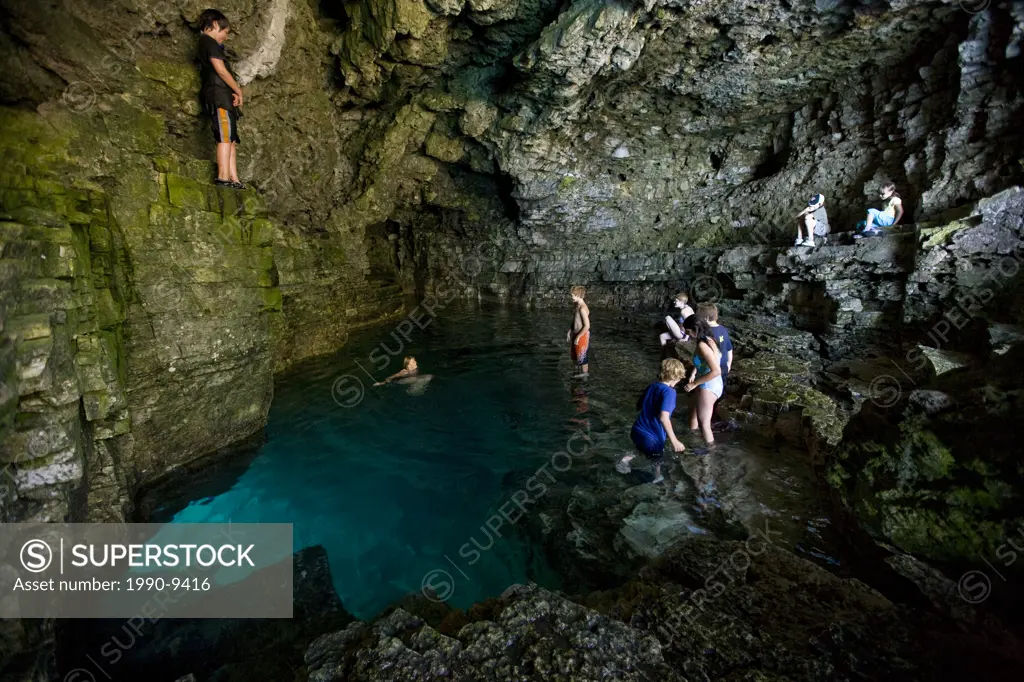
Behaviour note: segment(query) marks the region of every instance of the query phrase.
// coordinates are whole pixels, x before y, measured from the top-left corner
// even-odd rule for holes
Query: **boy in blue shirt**
[[[697,314],[708,322],[710,328],[715,341],[721,354],[720,366],[723,383],[723,396],[724,394],[725,382],[733,361],[733,347],[728,329],[718,323],[719,312],[716,304],[711,303],[698,305]]]
[[[199,26],[202,33],[199,39],[197,54],[202,83],[201,97],[206,114],[211,117],[212,127],[215,141],[218,175],[215,185],[245,189],[239,179],[237,168],[237,145],[239,141],[237,129],[238,109],[243,103],[242,90],[230,72],[223,45],[230,32],[230,23],[224,14],[214,9],[206,9],[199,18]]]
[[[637,405],[639,413],[631,430],[631,439],[639,452],[654,462],[654,484],[665,480],[660,471],[666,437],[676,453],[686,450],[684,444],[677,439],[674,433],[671,421],[671,415],[676,405],[676,395],[675,386],[686,376],[686,369],[682,362],[674,358],[669,358],[662,361],[658,382],[649,385],[639,399]],[[631,453],[620,459],[615,468],[619,473],[628,474],[630,470],[630,462],[638,455]]]

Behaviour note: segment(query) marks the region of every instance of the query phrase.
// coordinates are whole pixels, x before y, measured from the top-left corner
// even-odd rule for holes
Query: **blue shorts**
[[[895,217],[886,214],[875,208],[870,208],[868,211],[868,216],[872,218],[873,224],[878,226],[885,227],[892,226],[895,221]]]
[[[659,442],[647,435],[641,433],[634,428],[631,432],[631,439],[637,450],[650,459],[662,459],[665,445],[664,440]]]

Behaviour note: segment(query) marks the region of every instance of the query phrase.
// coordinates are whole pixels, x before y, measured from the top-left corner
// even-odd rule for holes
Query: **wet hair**
[[[681,380],[686,374],[686,367],[680,360],[673,358],[667,358],[662,361],[658,380],[668,382],[666,381]]]
[[[200,31],[203,32],[214,28],[223,29],[230,29],[230,22],[224,14],[218,10],[214,9],[206,9],[201,14],[198,21]]]
[[[698,314],[694,314],[687,316],[683,322],[683,328],[693,337],[699,341],[706,341],[715,344],[710,325],[707,320],[702,317]]]
[[[700,304],[697,309],[697,314],[709,322],[714,323],[718,321],[719,312],[717,306],[713,303],[708,303],[704,304]]]
[[[676,294],[674,300],[682,302],[687,303],[689,299],[687,292],[681,292]]]
[[[580,297],[581,298],[585,297],[586,292],[586,288],[582,286],[576,286],[571,287],[570,292],[571,295]]]
[[[880,190],[885,191],[890,189],[895,191],[896,187],[895,183],[890,181],[886,181],[881,184]]]
[[[415,358],[412,356],[406,356],[403,360],[403,369],[408,369],[411,363],[415,361]]]

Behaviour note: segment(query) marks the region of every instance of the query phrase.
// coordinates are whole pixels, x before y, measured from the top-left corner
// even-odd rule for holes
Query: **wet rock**
[[[848,417],[834,400],[810,385],[812,371],[810,362],[796,360],[781,354],[763,352],[752,358],[742,358],[736,362],[728,380],[730,386],[736,385],[735,396],[739,396],[739,409],[747,422],[760,425],[800,447],[807,447],[814,457],[820,448],[838,443]]]
[[[933,415],[951,408],[955,405],[954,399],[949,395],[941,391],[933,390],[922,389],[914,390],[909,396],[908,401],[910,405],[920,409],[926,414]]]
[[[1018,436],[1021,418],[1017,408],[1022,395],[1018,379],[1023,356],[1015,349],[981,367],[944,374],[912,391],[894,391],[883,398],[865,402],[860,412],[850,421],[843,433],[844,443],[830,454],[826,477],[846,509],[853,514],[858,523],[880,541],[929,560],[967,566],[983,557],[994,557],[1010,532],[1023,521],[1018,508],[1023,481],[1016,463],[1022,450]]]
[[[948,372],[965,367],[967,367],[972,363],[972,357],[964,353],[959,353],[932,348],[924,346],[917,346],[920,356],[927,359],[929,369],[935,376],[939,376]]]
[[[1001,324],[991,324],[989,327],[989,341],[993,352],[1001,355],[1006,353],[1014,346],[1024,342],[1024,327],[1015,325]]]
[[[988,674],[1006,673],[1015,665],[1010,656],[980,638],[936,650],[934,643],[960,630],[928,614],[911,612],[858,581],[838,577],[776,546],[770,531],[736,543],[694,537],[680,543],[621,587],[574,600],[536,587],[514,586],[499,598],[473,608],[460,626],[432,625],[400,608],[368,625],[354,623],[346,630],[319,637],[305,654],[311,682],[434,679],[485,679],[505,682],[554,679],[575,680],[671,681],[724,679],[739,666],[750,679],[818,680],[864,676],[880,680],[896,674],[913,680],[980,667]]]
[[[668,676],[672,671],[663,663],[657,639],[538,587],[514,586],[491,604],[489,618],[477,620],[446,636],[400,608],[367,627],[353,626],[347,631],[321,637],[311,645],[306,657],[310,682],[330,682],[374,680],[470,679],[515,680],[568,679],[591,680],[605,679],[610,670],[632,669],[639,664],[654,673]],[[635,675],[613,679],[644,679]]]

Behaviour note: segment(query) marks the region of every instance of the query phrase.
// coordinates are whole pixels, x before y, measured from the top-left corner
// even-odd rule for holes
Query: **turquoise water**
[[[359,334],[337,355],[304,364],[278,382],[267,429],[267,442],[230,489],[215,496],[195,500],[173,517],[175,522],[294,522],[296,548],[319,544],[327,549],[336,589],[347,610],[359,617],[370,617],[401,596],[420,591],[424,579],[453,606],[464,606],[501,592],[512,583],[532,580],[556,588],[557,580],[509,523],[490,534],[485,524],[521,480],[542,465],[574,429],[568,363],[549,316],[491,313],[480,315],[452,311],[404,338],[389,325]],[[401,355],[413,352],[423,372],[435,375],[425,390],[399,385],[372,388],[360,365],[378,380],[401,368]],[[377,371],[389,351],[397,352],[389,366]],[[360,387],[352,377],[360,378],[365,396],[355,404]]]
[[[627,449],[636,395],[654,378],[659,358],[656,336],[646,322],[633,322],[614,312],[595,311],[591,379],[574,379],[563,336],[572,310],[539,312],[513,308],[452,308],[439,312],[426,328],[396,335],[394,323],[357,333],[339,354],[306,362],[278,379],[264,444],[242,470],[226,473],[212,486],[186,485],[207,495],[153,513],[178,522],[294,522],[295,549],[321,544],[327,550],[336,589],[348,612],[367,619],[406,594],[420,592],[425,583],[452,606],[463,607],[499,594],[511,584],[533,581],[551,588],[561,588],[541,549],[524,539],[522,515],[512,498],[546,464],[559,485],[571,486],[578,477],[624,488],[639,482],[614,474],[612,464]],[[713,466],[689,481],[694,532],[712,532],[722,509],[755,525],[769,516],[791,535],[793,548],[814,556],[827,554],[819,530],[826,523],[811,503],[809,467],[771,444],[745,442],[735,434],[723,434]],[[582,428],[602,444],[591,457],[563,473],[551,471],[552,458]],[[412,353],[432,379],[427,385],[371,387],[372,382],[400,369],[402,356]],[[676,432],[686,432],[685,399],[680,401]],[[545,513],[544,500],[539,498],[529,513]],[[688,434],[683,439],[691,446],[700,445]]]

